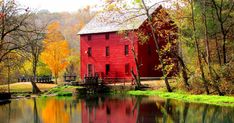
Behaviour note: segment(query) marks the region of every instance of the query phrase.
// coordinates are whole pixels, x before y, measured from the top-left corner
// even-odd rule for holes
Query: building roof
[[[142,10],[138,10],[134,9],[136,10],[131,10],[123,12],[117,11],[111,11],[98,13],[95,17],[78,32],[79,35],[86,34],[102,33],[109,32],[114,32],[124,30],[129,30],[138,29],[143,23],[143,22],[147,20],[147,18],[145,10],[141,9]],[[150,9],[150,14],[152,14],[158,7],[159,6],[155,6]]]

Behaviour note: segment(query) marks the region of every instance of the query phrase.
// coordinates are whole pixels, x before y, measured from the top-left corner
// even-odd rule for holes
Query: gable
[[[137,29],[147,20],[147,16],[144,14],[146,13],[145,10],[141,9],[142,10],[134,10],[122,12],[116,11],[103,12],[99,13],[87,24],[78,32],[79,35],[86,34],[102,33],[109,32],[115,32],[123,30],[132,30]],[[155,6],[150,9],[150,14],[152,14],[158,7],[159,6]]]

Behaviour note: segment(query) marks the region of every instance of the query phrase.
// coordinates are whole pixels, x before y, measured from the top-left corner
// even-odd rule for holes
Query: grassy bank
[[[191,102],[200,103],[210,104],[224,106],[230,106],[234,107],[234,97],[229,96],[225,96],[209,95],[192,95],[184,93],[180,93],[174,92],[171,93],[167,92],[152,90],[149,90],[145,91],[128,91],[127,94],[132,95],[136,95],[153,96],[158,96],[164,98],[171,99],[175,99],[187,102]]]
[[[57,86],[53,88],[48,91],[41,96],[51,96],[49,95],[54,96],[72,96],[72,95],[75,90],[75,89],[80,88],[82,87],[76,86]]]

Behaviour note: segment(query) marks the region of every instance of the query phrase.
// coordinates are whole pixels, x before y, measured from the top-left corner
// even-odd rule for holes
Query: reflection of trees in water
[[[10,123],[11,110],[11,103],[9,101],[8,106],[8,123]]]
[[[208,105],[206,103],[202,114],[202,123],[205,123],[205,121],[208,109]]]
[[[34,123],[40,123],[39,117],[38,114],[37,105],[36,98],[33,98],[34,106]]]
[[[65,105],[64,101],[57,100],[53,99],[49,100],[47,100],[45,107],[42,111],[42,119],[44,123],[69,123],[70,119],[70,115],[69,114],[65,109]]]
[[[174,108],[176,106],[175,111],[173,107],[172,115],[171,113],[172,117],[181,117],[173,122],[180,122],[182,123],[191,122],[198,123],[196,122],[203,123],[208,123],[206,122],[215,123],[224,123],[234,122],[234,115],[233,117],[234,112],[234,108],[224,107],[217,106],[205,104],[187,103],[174,100],[173,100],[172,104]]]
[[[189,103],[185,102],[184,104],[185,104],[183,112],[183,121],[181,122],[186,123],[186,120],[189,108]]]
[[[230,107],[223,107],[204,104],[187,103],[175,100],[165,100],[151,99],[144,97],[90,97],[92,98],[83,99],[79,102],[72,100],[67,101],[65,100],[51,98],[43,99],[39,99],[33,98],[31,99],[13,100],[12,103],[4,105],[0,105],[0,123],[28,122],[38,123],[43,121],[45,123],[61,122],[62,123],[71,122],[75,122],[83,120],[80,117],[88,118],[89,114],[89,121],[95,123],[99,123],[98,119],[105,117],[106,122],[114,122],[116,119],[120,121],[124,122],[128,120],[128,123],[138,123],[173,122],[185,123],[189,122],[198,123],[229,123],[234,122],[234,108]],[[121,120],[125,119],[124,121]]]
[[[204,123],[208,122],[215,123],[224,123],[234,122],[234,108],[216,106],[205,104],[199,104],[184,102],[179,101],[175,100],[155,101],[144,101],[148,99],[142,99],[142,97],[137,97],[137,100],[134,107],[134,110],[137,110],[137,119],[136,123],[143,123],[148,122],[146,123],[157,122],[161,122],[165,123],[169,122],[180,123],[194,122]]]

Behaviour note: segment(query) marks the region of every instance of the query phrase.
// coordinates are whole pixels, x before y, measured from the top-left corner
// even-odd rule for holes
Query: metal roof
[[[95,17],[78,32],[79,35],[86,34],[102,33],[107,32],[114,32],[124,30],[129,30],[138,29],[143,23],[147,18],[145,10],[141,9],[141,10],[134,9],[136,10],[131,10],[123,12],[118,11],[114,11],[102,12],[98,13]],[[150,14],[152,14],[158,7],[159,6],[155,6],[150,9]]]

